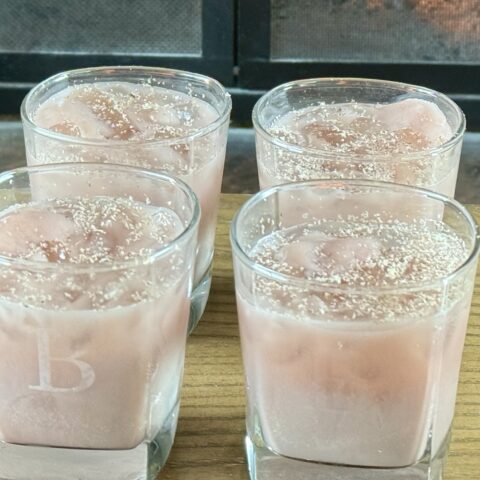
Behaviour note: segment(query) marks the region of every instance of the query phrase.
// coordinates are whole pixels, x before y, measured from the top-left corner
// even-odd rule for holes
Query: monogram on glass
[[[271,187],[254,196],[238,211],[231,228],[236,293],[247,394],[247,455],[251,479],[301,479],[334,478],[340,480],[441,480],[447,450],[479,249],[475,221],[464,207],[445,196],[417,188],[379,182],[318,180]]]
[[[210,288],[215,229],[224,163],[231,102],[229,95],[217,81],[201,75],[168,69],[139,67],[102,67],[61,73],[42,82],[27,95],[21,109],[28,165],[33,165],[65,162],[103,162],[132,165],[173,174],[186,182],[197,195],[202,209],[190,323],[192,330],[203,313]]]
[[[292,181],[341,178],[385,181],[422,187],[450,196],[454,195],[465,122],[464,114],[453,101],[443,94],[423,87],[387,81],[349,78],[321,78],[290,82],[274,88],[258,101],[252,114],[256,133],[257,159],[260,187],[264,188]]]
[[[52,480],[79,478],[86,480],[154,479],[168,456],[174,437],[178,415],[200,210],[196,197],[186,184],[170,176],[136,168],[104,164],[71,164],[64,163],[8,171],[0,175],[0,436],[0,478]],[[128,193],[111,194],[115,187],[127,183],[130,187]]]

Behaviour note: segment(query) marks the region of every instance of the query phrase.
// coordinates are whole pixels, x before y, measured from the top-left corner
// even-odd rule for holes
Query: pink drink
[[[256,106],[254,112],[259,179],[261,189],[288,182],[321,179],[369,179],[424,187],[450,196],[454,195],[464,125],[463,114],[451,100],[438,93],[410,85],[362,79],[332,79],[301,80],[280,86],[265,95]]]
[[[227,124],[223,124],[220,130],[201,132],[218,120],[220,115],[214,107],[201,98],[188,94],[162,87],[150,82],[145,73],[145,81],[141,83],[130,83],[126,81],[100,81],[69,86],[45,100],[33,114],[33,120],[37,126],[72,137],[69,141],[39,136],[25,130],[28,165],[32,165],[70,161],[119,163],[168,172],[184,180],[198,196],[202,212],[199,234],[199,246],[194,284],[198,282],[205,274],[212,260],[216,220],[224,163]]]
[[[249,404],[248,429],[251,440],[283,456],[328,463],[373,467],[402,467],[418,463],[428,450],[435,456],[447,436],[453,416],[460,364],[472,290],[474,266],[450,284],[408,289],[446,276],[464,264],[470,253],[465,241],[442,221],[429,219],[383,221],[379,214],[369,216],[366,212],[316,220],[268,234],[253,245],[249,255],[255,263],[290,277],[291,281],[283,282],[256,273],[249,276],[236,264],[236,290]],[[275,223],[267,218],[258,222],[266,232]]]
[[[161,429],[175,429],[188,321],[189,269],[185,256],[180,250],[155,260],[151,257],[184,231],[184,224],[173,210],[145,205],[128,199],[101,197],[72,198],[35,201],[4,210],[0,219],[0,254],[9,258],[11,265],[0,265],[0,442],[88,449],[129,449],[154,438]]]

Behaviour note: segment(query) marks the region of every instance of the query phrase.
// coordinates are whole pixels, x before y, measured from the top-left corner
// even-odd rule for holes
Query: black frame
[[[0,113],[18,114],[21,101],[30,88],[39,82],[58,72],[79,68],[99,66],[128,65],[157,66],[192,71],[214,77],[226,86],[233,85],[233,69],[234,61],[233,54],[234,34],[234,0],[203,0],[202,9],[202,54],[198,56],[146,55],[100,54],[14,53],[0,53]]]
[[[279,84],[297,79],[332,76],[377,78],[421,85],[446,93],[456,100],[467,115],[470,127],[480,128],[480,64],[398,63],[378,63],[344,62],[334,63],[303,61],[288,62],[270,59],[270,45],[271,23],[270,0],[238,0],[238,53],[237,62],[239,68],[238,87],[249,90],[268,90]]]
[[[251,111],[254,104],[262,94],[275,86],[290,80],[326,76],[354,76],[387,79],[422,85],[447,93],[459,104],[466,114],[469,129],[480,129],[480,65],[471,64],[383,63],[353,63],[343,62],[335,63],[270,61],[270,0],[203,0],[202,11],[202,56],[140,55],[106,54],[0,53],[0,114],[18,114],[21,101],[28,91],[38,82],[58,72],[76,68],[107,65],[131,65],[160,66],[203,73],[217,79],[229,89],[233,98],[232,119],[241,126],[251,126]]]

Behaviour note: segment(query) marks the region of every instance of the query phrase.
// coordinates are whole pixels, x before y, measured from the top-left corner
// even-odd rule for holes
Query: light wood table
[[[181,413],[174,446],[167,464],[158,477],[162,480],[248,480],[243,444],[245,434],[243,376],[234,292],[229,235],[229,226],[234,213],[248,197],[244,195],[224,195],[222,197],[217,232],[212,288],[206,311],[198,326],[188,341],[186,365],[182,395]],[[445,480],[480,480],[480,277],[477,273],[477,279],[463,359],[450,452]],[[470,207],[476,217],[480,222],[480,207]]]

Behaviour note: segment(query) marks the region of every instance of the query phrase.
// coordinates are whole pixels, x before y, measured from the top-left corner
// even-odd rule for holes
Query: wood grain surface
[[[222,198],[217,233],[212,287],[206,311],[197,328],[188,340],[186,367],[183,386],[181,411],[175,443],[168,462],[158,478],[173,480],[248,480],[243,445],[245,426],[244,416],[245,400],[243,388],[243,376],[234,293],[229,235],[230,222],[235,212],[248,196],[223,194]],[[477,271],[477,279],[464,352],[450,452],[444,480],[480,480],[480,276]],[[470,208],[480,222],[480,206]]]

